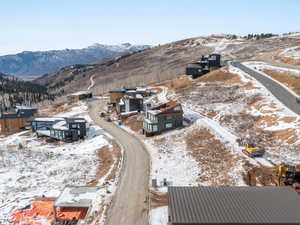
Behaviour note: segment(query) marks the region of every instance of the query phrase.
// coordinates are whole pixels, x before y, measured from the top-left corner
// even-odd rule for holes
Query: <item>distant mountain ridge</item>
[[[118,45],[111,45],[95,44],[86,48],[78,49],[51,50],[49,51],[26,51],[13,55],[8,55],[0,56],[0,72],[6,73],[25,78],[31,76],[40,76],[44,74],[56,71],[63,67],[76,64],[84,64],[102,61],[102,60],[107,59],[126,53],[136,52],[151,47],[148,45],[133,45],[129,43],[126,43]]]

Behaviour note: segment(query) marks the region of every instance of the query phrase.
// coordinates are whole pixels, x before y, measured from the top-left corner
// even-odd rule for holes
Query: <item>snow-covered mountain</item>
[[[125,43],[118,45],[111,45],[95,44],[86,48],[80,49],[50,50],[52,51],[26,51],[14,55],[10,55],[0,56],[0,72],[7,73],[18,76],[23,77],[34,76],[38,76],[42,75],[46,73],[53,72],[63,67],[76,64],[84,64],[101,61],[105,59],[111,58],[125,53],[134,52],[145,49],[151,47],[148,45],[133,45],[129,43]]]

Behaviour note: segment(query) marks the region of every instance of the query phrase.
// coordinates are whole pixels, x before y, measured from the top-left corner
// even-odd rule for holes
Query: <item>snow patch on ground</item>
[[[246,66],[248,66],[255,70],[259,71],[264,70],[273,70],[281,72],[284,72],[295,75],[296,76],[300,76],[300,70],[287,68],[283,67],[273,66],[268,64],[264,62],[258,61],[249,61],[242,63]]]
[[[173,186],[192,186],[197,185],[196,180],[200,171],[198,164],[194,158],[188,153],[184,139],[184,134],[179,130],[175,130],[153,138],[146,139],[145,142],[151,156],[152,161],[151,172],[151,179],[157,179],[159,185],[166,178]],[[174,138],[174,135],[179,136],[183,138]]]
[[[151,210],[150,213],[150,217],[151,223],[149,224],[154,225],[168,225],[168,207],[166,206],[162,206],[164,207],[159,207]]]
[[[285,49],[285,50],[280,53],[280,55],[283,55],[281,56],[292,58],[297,60],[300,59],[300,46],[296,46],[294,47]]]
[[[91,125],[88,130],[86,139],[73,143],[47,143],[42,139],[32,135],[26,135],[27,131],[14,134],[1,139],[0,148],[0,220],[9,218],[9,215],[18,209],[29,205],[36,197],[44,195],[48,197],[57,197],[66,185],[84,186],[95,177],[98,166],[96,152],[104,146],[110,146],[103,131],[99,126]],[[110,202],[116,187],[116,180],[104,188],[100,188],[97,192],[97,198],[93,200],[94,210],[98,210],[102,202]],[[73,116],[86,118],[90,123],[92,121],[88,114],[86,104],[82,102],[78,106],[74,107],[69,111],[55,115],[61,117],[69,117]],[[105,179],[101,179],[98,184],[101,186]],[[108,189],[112,194],[107,194]]]

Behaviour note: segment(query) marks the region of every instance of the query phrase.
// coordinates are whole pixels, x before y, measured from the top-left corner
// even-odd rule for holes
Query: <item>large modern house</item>
[[[121,102],[121,106],[124,102],[125,105],[124,100],[122,104],[122,102],[121,99],[126,96],[130,96],[133,98],[143,98],[151,95],[151,91],[149,90],[150,89],[137,87],[138,88],[124,88],[121,90],[113,90],[109,91],[109,104],[116,106],[117,104]]]
[[[183,112],[182,107],[180,103],[174,101],[170,101],[170,102],[165,103],[158,106],[154,107],[150,110],[146,111],[145,116],[143,122],[143,133],[147,136],[158,134],[166,130],[174,129],[183,125]]]
[[[219,54],[212,54],[208,56],[207,57],[203,56],[202,56],[200,60],[192,63],[188,64],[186,68],[186,74],[192,76],[192,78],[196,78],[201,76],[207,73],[220,67],[221,65],[221,55]]]
[[[36,118],[31,121],[32,131],[36,132],[39,137],[43,136],[50,137],[55,139],[64,141],[68,142],[79,141],[77,140],[82,139],[87,135],[86,126],[86,120],[82,118],[69,118],[49,117],[38,117],[40,118]]]
[[[120,114],[125,112],[126,113],[135,111],[139,112],[143,110],[143,96],[139,94],[129,95],[125,94],[122,98],[117,101],[116,108],[117,113]]]
[[[6,112],[0,112],[0,133],[12,133],[20,131],[20,129],[24,128],[27,124],[29,119],[34,116],[37,112],[36,108],[27,107],[23,106],[16,106],[16,107]]]
[[[300,216],[299,212],[300,206],[299,195],[290,187],[238,187],[222,186],[218,187],[201,186],[197,187],[168,187],[168,225],[229,225],[233,224],[238,225],[276,225],[300,225]]]

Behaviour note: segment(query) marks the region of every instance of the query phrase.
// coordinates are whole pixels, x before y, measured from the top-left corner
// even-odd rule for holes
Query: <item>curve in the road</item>
[[[296,98],[294,95],[279,84],[273,80],[265,76],[246,66],[239,62],[231,62],[231,65],[238,68],[244,72],[251,76],[257,80],[262,84],[263,84],[265,88],[269,90],[279,101],[292,111],[297,114],[300,115],[300,104],[296,102]]]
[[[124,150],[125,158],[119,183],[118,189],[115,195],[112,206],[109,211],[107,218],[107,225],[148,225],[148,217],[149,209],[148,205],[149,197],[149,191],[150,157],[143,143],[136,137],[128,133],[113,123],[105,121],[99,117],[99,111],[102,110],[102,105],[99,99],[89,102],[89,109],[90,115],[94,121],[96,123],[115,138],[118,143]]]
[[[88,88],[86,89],[89,90],[93,87],[95,83],[94,82],[94,76],[93,74],[90,78],[90,84]]]

